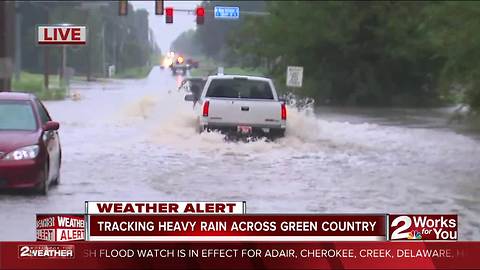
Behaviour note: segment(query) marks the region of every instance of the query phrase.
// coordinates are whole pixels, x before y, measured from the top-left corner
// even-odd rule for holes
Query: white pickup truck
[[[201,132],[205,130],[217,130],[224,133],[240,135],[265,136],[271,138],[276,138],[284,136],[286,128],[286,124],[287,112],[285,102],[280,101],[271,79],[261,77],[229,75],[217,75],[215,76],[209,76],[198,100],[192,95],[185,95],[185,101],[196,101],[195,110],[198,121],[198,130]]]

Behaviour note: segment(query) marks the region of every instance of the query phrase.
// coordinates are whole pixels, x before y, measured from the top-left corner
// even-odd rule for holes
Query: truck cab
[[[262,77],[231,75],[217,75],[215,76],[209,76],[206,82],[197,104],[195,107],[198,123],[198,130],[201,132],[207,130],[215,130],[224,133],[233,134],[273,137],[281,137],[285,135],[287,114],[285,102],[280,101],[271,79]],[[194,101],[194,96],[188,95],[184,98],[189,101]]]

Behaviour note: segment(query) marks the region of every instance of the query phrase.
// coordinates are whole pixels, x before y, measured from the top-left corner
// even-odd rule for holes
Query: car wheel
[[[278,130],[273,130],[269,137],[269,139],[275,140],[281,138],[285,137],[285,129],[282,129]]]
[[[60,171],[61,170],[59,170],[57,175],[55,179],[53,179],[52,184],[55,185],[59,185],[60,183],[61,176]]]
[[[37,194],[42,195],[47,195],[48,193],[48,187],[49,189],[48,182],[48,167],[47,165],[44,171],[41,183],[37,186],[35,190]]]
[[[52,184],[55,185],[59,185],[60,183],[61,174],[60,171],[61,166],[61,162],[60,160],[58,163],[58,170],[56,178],[52,181]],[[60,155],[60,159],[61,161],[61,156]]]

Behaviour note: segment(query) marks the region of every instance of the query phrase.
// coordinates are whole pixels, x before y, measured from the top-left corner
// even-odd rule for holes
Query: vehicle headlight
[[[28,160],[33,159],[37,157],[40,149],[38,145],[30,145],[32,146],[28,146],[20,148],[7,154],[3,159],[6,160]]]

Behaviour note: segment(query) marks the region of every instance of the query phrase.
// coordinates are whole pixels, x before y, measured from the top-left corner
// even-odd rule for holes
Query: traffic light
[[[162,0],[156,0],[155,3],[155,14],[158,15],[163,15],[164,13],[164,1]]]
[[[168,24],[172,24],[173,22],[173,9],[172,7],[168,7],[166,9],[165,7],[166,18],[165,16],[166,20],[167,25]]]
[[[205,10],[204,7],[197,7],[196,10],[196,21],[197,25],[203,25],[204,23],[205,14]]]
[[[128,13],[128,1],[126,0],[119,0],[119,16],[126,16]]]

